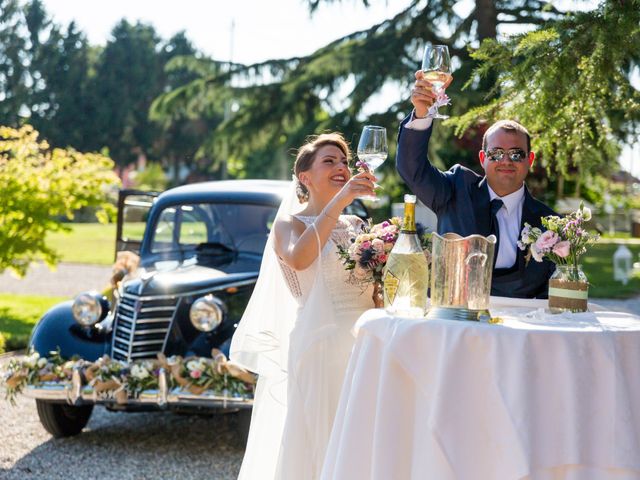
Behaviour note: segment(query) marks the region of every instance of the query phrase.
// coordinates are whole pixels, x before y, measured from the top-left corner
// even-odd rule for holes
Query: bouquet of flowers
[[[518,245],[521,250],[529,249],[528,260],[532,257],[539,262],[546,258],[558,265],[566,265],[578,267],[580,256],[586,253],[587,246],[597,241],[600,236],[588,232],[584,227],[584,223],[591,219],[591,211],[581,203],[578,210],[564,217],[551,215],[541,219],[543,225],[547,230],[543,231],[526,223],[521,233],[521,238]]]
[[[6,389],[6,399],[15,405],[15,397],[22,392],[26,385],[39,385],[44,382],[71,382],[71,377],[74,369],[78,362],[83,363],[83,361],[76,359],[66,360],[61,357],[59,351],[51,351],[49,357],[41,357],[38,352],[31,350],[27,356],[20,358],[12,358],[9,362],[2,379]]]
[[[158,389],[159,387],[159,382],[160,366],[158,361],[150,360],[142,360],[132,363],[129,369],[128,374],[125,379],[125,389],[132,397],[138,397],[142,391]]]
[[[402,221],[400,217],[394,217],[378,224],[373,224],[370,220],[359,235],[352,239],[352,243],[347,247],[339,245],[338,252],[343,261],[346,270],[351,270],[354,283],[363,284],[381,282],[384,267],[388,256],[398,237]]]
[[[256,380],[247,372],[236,372],[229,368],[225,355],[221,353],[212,359],[203,357],[188,357],[184,359],[180,356],[173,356],[165,359],[164,356],[160,356],[160,362],[171,374],[173,384],[189,391],[194,394],[203,394],[207,389],[218,395],[229,396],[252,396],[252,384]],[[236,378],[236,374],[242,378]]]
[[[382,283],[383,271],[390,253],[398,238],[403,220],[399,217],[395,217],[374,225],[370,220],[361,233],[351,240],[352,244],[347,247],[338,246],[338,252],[343,261],[346,270],[351,271],[354,283],[362,285]],[[423,226],[417,223],[418,236],[421,240],[425,256],[430,260],[430,236],[425,234]]]
[[[104,355],[84,370],[84,375],[93,390],[95,396],[115,398],[118,403],[126,403],[127,399],[126,383],[129,372],[129,367],[123,362],[112,359],[107,355]]]

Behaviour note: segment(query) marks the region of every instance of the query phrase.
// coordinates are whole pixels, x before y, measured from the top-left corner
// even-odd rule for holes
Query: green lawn
[[[56,304],[69,299],[65,297],[25,295],[7,294],[0,294],[0,334],[4,337],[6,342],[5,349],[9,351],[24,348],[27,343],[30,332],[34,325],[47,310]]]
[[[640,275],[636,274],[628,283],[626,286],[613,280],[613,255],[618,246],[616,243],[603,243],[607,240],[602,240],[597,244],[590,247],[587,254],[582,258],[582,262],[585,273],[590,281],[589,298],[625,298],[640,294]],[[634,262],[639,262],[640,244],[633,245],[629,244],[625,246],[632,252]]]
[[[68,233],[62,232],[49,233],[47,238],[49,245],[61,255],[61,260],[67,262],[84,263],[106,265],[111,265],[114,260],[116,229],[115,224],[107,224],[89,223],[85,224],[71,224],[72,231]]]

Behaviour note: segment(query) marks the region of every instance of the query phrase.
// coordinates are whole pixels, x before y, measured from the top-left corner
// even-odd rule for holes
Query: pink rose
[[[200,378],[201,376],[201,371],[198,370],[194,370],[190,372],[190,377],[196,379]]]
[[[370,241],[366,241],[361,244],[361,249],[369,249],[371,247],[371,243]]]
[[[566,258],[569,255],[570,251],[570,245],[569,241],[561,241],[559,242],[553,246],[553,253],[562,258]]]
[[[535,245],[538,251],[542,253],[545,253],[551,250],[555,244],[559,241],[558,235],[554,232],[550,230],[547,230],[536,240]]]

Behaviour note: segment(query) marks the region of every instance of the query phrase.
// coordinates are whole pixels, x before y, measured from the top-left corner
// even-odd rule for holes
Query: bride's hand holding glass
[[[364,125],[357,148],[358,162],[355,164],[359,167],[358,172],[368,172],[373,174],[374,170],[380,166],[386,160],[388,153],[386,128],[374,125]],[[376,202],[379,199],[374,195],[366,195],[360,198]],[[379,184],[374,187],[380,188]]]
[[[352,203],[354,199],[364,196],[375,196],[376,178],[370,171],[364,170],[352,176],[336,195],[335,200],[344,208]]]

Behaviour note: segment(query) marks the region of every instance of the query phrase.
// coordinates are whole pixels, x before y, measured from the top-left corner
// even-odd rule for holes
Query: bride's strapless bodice
[[[349,271],[345,270],[343,262],[339,256],[337,246],[341,245],[347,247],[359,232],[363,221],[354,215],[341,215],[328,240],[323,247],[320,262],[321,273],[335,311],[336,316],[348,315],[349,317],[360,314],[365,310],[373,307],[371,286],[365,289],[361,286],[350,283]],[[316,272],[315,263],[310,267],[301,271],[295,271],[281,262],[281,266],[288,286],[296,300],[301,306],[306,300],[316,279]],[[295,216],[306,225],[310,225],[317,217],[313,216],[302,216]]]

